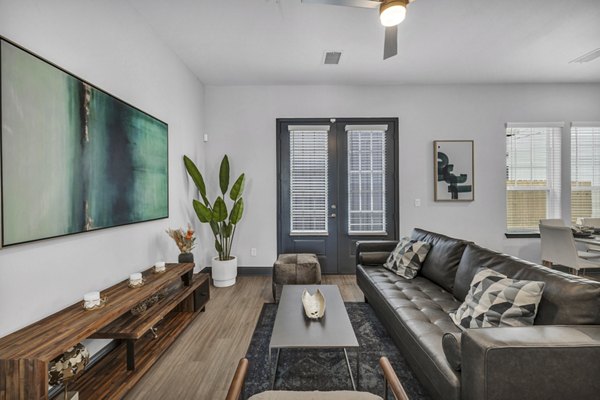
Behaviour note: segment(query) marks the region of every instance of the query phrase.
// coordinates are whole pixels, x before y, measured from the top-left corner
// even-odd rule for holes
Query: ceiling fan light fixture
[[[405,19],[406,15],[406,7],[408,3],[408,0],[384,0],[380,7],[380,21],[383,26],[387,27],[394,26],[399,24]]]

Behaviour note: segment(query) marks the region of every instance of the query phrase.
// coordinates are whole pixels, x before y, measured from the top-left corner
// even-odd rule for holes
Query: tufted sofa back
[[[506,275],[510,278],[527,280],[542,281],[546,283],[535,321],[535,325],[579,325],[600,324],[600,282],[593,281],[547,268],[504,254],[498,253],[471,243],[466,248],[458,266],[454,284],[454,297],[463,302],[469,289],[470,284],[479,267],[487,267]]]

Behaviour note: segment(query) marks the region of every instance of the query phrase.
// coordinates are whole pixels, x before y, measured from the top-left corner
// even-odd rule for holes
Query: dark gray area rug
[[[370,305],[365,303],[345,303],[345,305],[360,346],[360,384],[358,389],[383,396],[384,388],[383,377],[378,363],[381,356],[387,356],[411,400],[422,400],[430,398],[397,348],[383,326],[379,321]],[[352,390],[350,379],[343,351],[339,349],[322,349],[318,350],[302,349],[282,349],[275,384],[275,390]],[[263,307],[246,356],[249,361],[249,371],[246,379],[245,398],[257,393],[270,389],[270,375],[268,365],[268,348],[278,305],[266,303]],[[356,373],[356,350],[348,349],[349,360],[354,376]],[[275,362],[275,354],[273,354],[273,367]]]

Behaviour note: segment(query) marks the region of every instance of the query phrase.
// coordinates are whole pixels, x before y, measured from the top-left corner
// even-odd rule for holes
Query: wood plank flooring
[[[211,299],[206,307],[206,312],[199,316],[195,320],[145,376],[126,396],[126,400],[179,399],[215,400],[224,398],[238,362],[245,354],[264,302],[272,302],[271,276],[239,276],[235,286],[227,288],[211,288]],[[364,298],[354,275],[323,275],[322,284],[337,284],[345,302],[363,302]]]

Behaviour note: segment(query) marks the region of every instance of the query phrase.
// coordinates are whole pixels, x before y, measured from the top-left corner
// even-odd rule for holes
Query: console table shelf
[[[79,391],[79,399],[118,399],[124,396],[143,376],[168,348],[178,336],[192,321],[196,317],[197,313],[173,313],[159,326],[160,332],[157,340],[147,336],[138,340],[136,347],[136,367],[134,371],[128,370],[125,362],[127,351],[125,343],[121,344],[89,369],[73,384],[69,386],[69,390]]]
[[[149,269],[143,272],[145,284],[138,288],[129,288],[126,280],[102,291],[100,296],[108,298],[106,306],[95,311],[86,311],[79,302],[7,336],[0,338],[0,400],[48,399],[47,370],[49,362],[86,338],[103,338],[126,339],[125,343],[121,343],[112,351],[90,368],[71,386],[79,388],[81,400],[99,398],[95,390],[108,385],[112,397],[116,393],[124,393],[132,387],[205,306],[210,296],[208,274],[192,275],[193,263],[167,264],[166,273],[155,274]],[[148,309],[143,315],[133,316],[129,310],[156,293],[167,289],[166,297]],[[127,370],[126,360],[131,362],[134,354],[132,342],[136,342],[136,371]],[[153,326],[159,326],[159,337],[155,339],[144,334]],[[124,355],[126,348],[130,348],[129,358]]]
[[[143,314],[137,316],[130,313],[124,314],[106,326],[94,333],[90,338],[117,339],[139,339],[176,307],[185,307],[189,311],[193,311],[193,297],[189,297],[202,285],[208,285],[208,280],[206,275],[202,275],[194,277],[190,286],[184,286],[183,283],[179,283],[174,287],[168,288],[167,295]],[[187,297],[189,303],[182,304]]]

